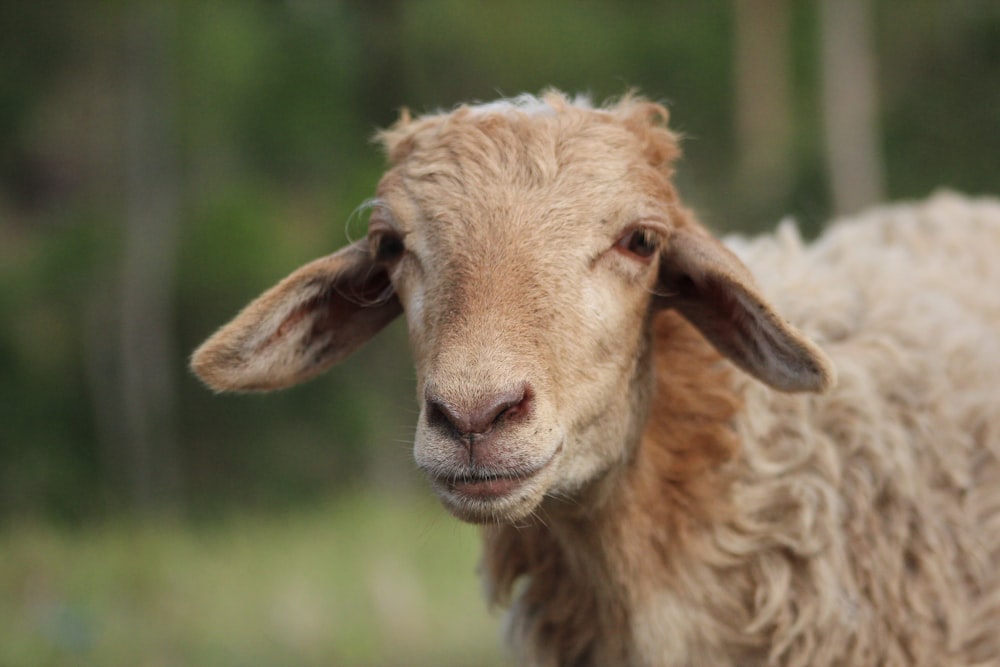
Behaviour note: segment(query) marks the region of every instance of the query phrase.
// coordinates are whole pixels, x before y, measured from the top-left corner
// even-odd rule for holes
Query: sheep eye
[[[381,263],[390,263],[396,260],[402,255],[405,250],[405,245],[401,236],[394,232],[385,231],[372,235],[370,242],[372,249],[372,254],[375,261]]]
[[[635,228],[627,232],[620,237],[616,243],[616,247],[640,259],[648,259],[658,250],[658,238],[655,233],[648,229],[644,228]]]

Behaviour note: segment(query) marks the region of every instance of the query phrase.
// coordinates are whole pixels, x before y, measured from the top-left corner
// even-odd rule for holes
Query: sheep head
[[[542,99],[530,97],[413,119],[406,116],[380,135],[391,162],[373,201],[367,238],[303,267],[256,300],[194,353],[193,369],[207,384],[220,391],[277,389],[312,377],[352,352],[398,314],[405,312],[417,373],[420,409],[414,456],[448,509],[460,518],[474,522],[515,521],[531,513],[546,496],[570,496],[627,457],[643,428],[651,393],[651,321],[660,309],[676,309],[734,364],[781,391],[820,391],[832,382],[832,368],[823,353],[782,320],[758,292],[746,268],[698,224],[679,201],[671,182],[672,165],[679,151],[662,106],[631,97],[601,110],[551,92]]]

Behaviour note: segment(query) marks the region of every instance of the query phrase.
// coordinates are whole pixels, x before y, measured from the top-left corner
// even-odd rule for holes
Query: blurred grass
[[[44,523],[24,522],[6,526],[0,534],[0,666],[14,667],[70,665],[112,667],[315,665],[336,666],[501,665],[498,619],[485,610],[474,570],[479,551],[477,530],[454,521],[428,499],[376,498],[359,494],[317,507],[279,515],[246,514],[195,524],[166,519],[154,521],[118,520],[91,527],[67,529]]]

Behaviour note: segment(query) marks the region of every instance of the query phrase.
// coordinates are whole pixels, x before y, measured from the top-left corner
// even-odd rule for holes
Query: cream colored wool
[[[719,557],[739,565],[746,589],[723,587],[712,593],[752,595],[754,609],[732,629],[767,647],[768,663],[784,665],[899,665],[1000,665],[1000,260],[1000,205],[994,200],[970,200],[946,192],[924,203],[888,206],[834,224],[816,243],[805,247],[791,224],[783,224],[774,236],[730,242],[782,313],[820,344],[838,367],[839,384],[824,396],[781,395],[739,375],[745,408],[737,423],[743,446],[732,496],[740,515],[714,532]]]

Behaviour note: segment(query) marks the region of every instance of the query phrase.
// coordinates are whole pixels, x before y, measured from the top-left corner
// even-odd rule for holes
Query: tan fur
[[[672,589],[677,577],[678,555],[699,544],[705,527],[732,514],[725,492],[733,480],[723,467],[738,454],[738,440],[730,425],[738,407],[738,398],[728,389],[730,370],[720,364],[720,358],[689,325],[670,311],[658,316],[654,334],[657,377],[653,411],[639,446],[627,463],[592,488],[572,502],[556,498],[546,501],[536,522],[529,525],[503,525],[485,529],[484,566],[493,603],[509,605],[520,577],[525,577],[525,588],[517,597],[511,631],[517,643],[525,647],[524,664],[555,665],[574,664],[638,664],[631,618],[652,591]],[[669,634],[670,627],[656,630]]]
[[[256,301],[195,353],[195,371],[217,389],[280,387],[310,376],[354,350],[402,308],[408,321],[421,403],[414,455],[446,507],[459,518],[484,524],[484,574],[492,602],[510,607],[510,637],[520,664],[542,666],[867,666],[1000,665],[1000,402],[995,384],[1000,374],[1000,204],[942,195],[925,204],[887,208],[837,225],[810,247],[787,224],[774,236],[717,242],[680,202],[670,179],[679,150],[662,107],[634,96],[602,109],[552,93],[401,120],[380,135],[393,165],[377,187],[367,243],[307,266]]]

